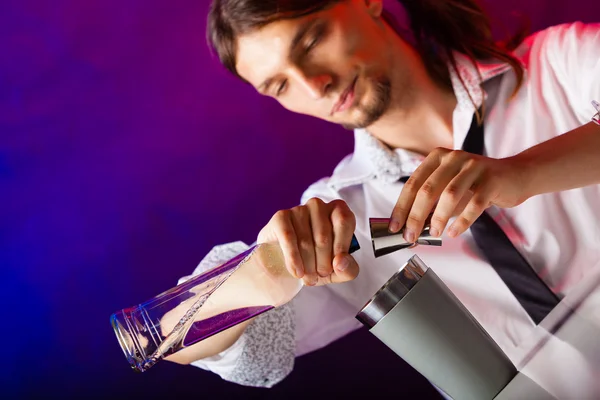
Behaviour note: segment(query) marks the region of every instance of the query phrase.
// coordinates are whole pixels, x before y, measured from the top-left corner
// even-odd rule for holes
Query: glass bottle
[[[294,277],[287,271],[281,249],[278,243],[263,243],[253,247],[215,268],[199,275],[139,305],[116,312],[110,318],[112,326],[128,361],[135,371],[142,372],[148,369],[161,359],[231,327],[288,302],[296,296],[303,286],[303,281]],[[353,235],[350,253],[359,249],[358,241]]]

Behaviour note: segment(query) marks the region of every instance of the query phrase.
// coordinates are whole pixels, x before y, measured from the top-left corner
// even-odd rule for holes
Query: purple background
[[[425,381],[367,333],[362,330],[319,352],[300,358],[293,375],[272,391],[239,387],[201,370],[163,362],[141,376],[130,371],[109,324],[108,316],[117,309],[139,303],[176,284],[215,244],[236,240],[251,242],[275,210],[296,205],[303,190],[313,181],[328,174],[340,158],[352,151],[352,135],[339,127],[286,112],[273,101],[259,96],[227,73],[208,52],[203,33],[208,1],[22,1],[8,1],[0,5],[0,254],[2,341],[0,397],[90,398],[163,397],[238,395],[247,398],[280,398],[291,394],[314,395],[328,392],[347,397],[363,389],[375,394],[388,392],[433,394]],[[487,1],[496,18],[511,25],[511,9],[530,17],[534,31],[559,22],[599,20],[600,4],[597,0],[525,1]]]

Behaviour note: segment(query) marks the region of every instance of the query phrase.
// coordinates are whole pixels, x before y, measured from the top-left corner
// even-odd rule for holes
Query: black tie
[[[525,259],[518,251],[503,231],[488,213],[484,212],[470,227],[474,240],[480,250],[531,318],[538,325],[552,309],[561,301],[545,284]],[[475,116],[463,145],[463,150],[472,153],[482,155],[484,147],[484,126],[478,124]],[[409,177],[404,175],[399,181],[406,182]]]
[[[561,300],[550,290],[525,259],[513,245],[508,237],[488,213],[484,212],[470,227],[474,240],[486,258],[531,318],[535,324],[539,324],[545,317]],[[484,147],[484,129],[483,124],[479,125],[475,116],[463,145],[463,150],[472,153],[482,155]]]

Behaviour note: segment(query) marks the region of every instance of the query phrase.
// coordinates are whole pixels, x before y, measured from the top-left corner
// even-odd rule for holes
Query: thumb
[[[265,243],[275,241],[277,241],[277,237],[276,235],[271,228],[270,225],[267,225],[261,229],[257,237],[257,243]]]
[[[340,283],[350,281],[354,279],[358,276],[359,272],[359,266],[354,258],[350,255],[345,253],[341,253],[336,256],[333,260],[334,272],[331,276],[331,283]]]

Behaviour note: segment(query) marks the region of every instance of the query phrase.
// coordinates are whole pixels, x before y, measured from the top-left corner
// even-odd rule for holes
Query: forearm
[[[295,334],[295,313],[292,304],[288,303],[259,315],[252,320],[243,331],[243,335],[226,350],[216,357],[194,360],[198,355],[193,353],[188,360],[182,360],[194,366],[217,373],[225,380],[247,386],[270,387],[283,379],[292,371],[294,363],[296,343]]]
[[[591,122],[576,129],[528,149],[513,157],[514,161],[521,164],[524,175],[524,185],[526,192],[526,198],[545,193],[562,191],[600,183],[600,126]]]

